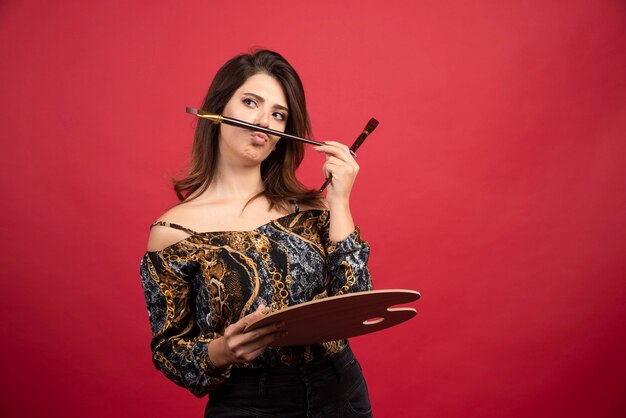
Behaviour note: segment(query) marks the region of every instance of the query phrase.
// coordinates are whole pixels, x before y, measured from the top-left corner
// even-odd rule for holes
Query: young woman
[[[314,149],[325,154],[324,175],[332,178],[325,198],[318,192],[305,189],[294,176],[304,154],[304,144],[232,126],[216,125],[200,118],[196,130],[188,176],[173,185],[181,202],[164,214],[152,226],[146,253],[141,262],[141,275],[153,336],[151,343],[154,363],[167,377],[199,397],[209,394],[206,417],[312,417],[371,416],[370,402],[361,369],[345,340],[295,347],[272,347],[272,343],[286,331],[280,322],[244,334],[244,327],[272,311],[315,299],[372,289],[367,264],[369,247],[353,223],[348,198],[359,167],[344,144],[329,141]],[[311,131],[301,79],[287,61],[274,51],[261,50],[232,58],[216,74],[201,109],[303,137]]]

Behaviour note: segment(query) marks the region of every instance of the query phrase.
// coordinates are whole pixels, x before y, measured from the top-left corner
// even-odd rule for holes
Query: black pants
[[[330,417],[334,418],[351,417],[373,417],[366,384],[362,374],[361,367],[348,346],[340,352],[327,359],[300,367],[257,369],[239,369],[233,368],[231,377],[221,387],[209,393],[209,403],[205,411],[205,418],[232,418],[236,417],[287,418],[291,417],[308,418]]]

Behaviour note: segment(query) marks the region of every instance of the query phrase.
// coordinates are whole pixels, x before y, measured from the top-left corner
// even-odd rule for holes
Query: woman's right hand
[[[278,338],[284,335],[287,331],[284,331],[285,323],[281,321],[269,324],[249,332],[244,333],[244,329],[249,325],[259,320],[269,313],[269,308],[261,304],[256,311],[242,318],[237,322],[231,325],[226,328],[223,336],[214,340],[209,344],[208,351],[209,357],[211,361],[216,367],[221,368],[225,367],[233,363],[238,363],[249,362],[253,360],[267,347]]]

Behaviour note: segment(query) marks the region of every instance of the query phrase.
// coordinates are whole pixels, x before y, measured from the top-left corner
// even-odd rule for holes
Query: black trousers
[[[349,347],[345,349],[327,359],[300,367],[257,369],[233,369],[230,379],[209,394],[209,402],[205,411],[205,418],[226,418],[245,417],[274,418],[312,418],[373,417],[366,384],[359,364]]]

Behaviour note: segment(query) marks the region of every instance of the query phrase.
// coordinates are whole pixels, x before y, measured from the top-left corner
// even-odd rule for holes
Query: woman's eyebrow
[[[244,95],[248,95],[253,97],[259,101],[260,102],[265,102],[265,99],[262,97],[256,94],[248,92],[245,92]],[[280,109],[281,109],[287,112],[290,110],[285,106],[279,104],[275,104],[274,107]]]

